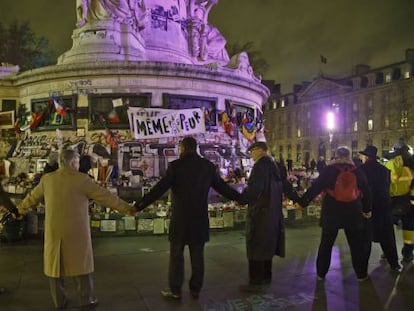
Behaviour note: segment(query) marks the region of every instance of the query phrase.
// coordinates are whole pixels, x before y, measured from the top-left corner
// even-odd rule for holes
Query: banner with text
[[[167,109],[130,107],[128,110],[131,132],[133,132],[135,140],[178,136],[182,136],[194,134],[205,133],[205,125],[204,114],[200,108],[173,110]]]

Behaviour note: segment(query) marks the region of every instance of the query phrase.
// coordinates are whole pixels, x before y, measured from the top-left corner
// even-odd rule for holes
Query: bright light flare
[[[330,111],[331,112],[327,112],[326,117],[326,127],[328,130],[332,130],[335,129],[335,117],[334,113]]]

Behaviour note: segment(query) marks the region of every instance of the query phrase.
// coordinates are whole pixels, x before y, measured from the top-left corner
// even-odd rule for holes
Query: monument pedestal
[[[72,35],[73,45],[71,49],[58,57],[58,65],[62,64],[97,61],[112,61],[116,60],[123,61],[131,61],[146,60],[145,49],[145,43],[141,35],[133,30],[129,25],[106,20],[107,21],[97,21],[74,30]]]

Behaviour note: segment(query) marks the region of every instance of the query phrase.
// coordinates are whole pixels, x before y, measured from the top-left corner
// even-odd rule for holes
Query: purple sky
[[[270,67],[264,78],[273,79],[282,84],[282,90],[286,92],[291,91],[293,83],[312,80],[322,68],[324,73],[332,75],[351,74],[353,65],[363,63],[376,67],[403,60],[406,48],[414,48],[414,36],[412,32],[414,28],[414,0],[249,0],[220,0],[210,13],[210,23],[216,26],[226,38],[228,42],[255,42],[257,48],[269,63]],[[0,0],[0,19],[6,24],[17,17],[20,21],[29,21],[33,30],[49,39],[51,47],[59,54],[71,48],[71,34],[75,24],[75,0]],[[327,64],[320,64],[320,55],[327,57]]]

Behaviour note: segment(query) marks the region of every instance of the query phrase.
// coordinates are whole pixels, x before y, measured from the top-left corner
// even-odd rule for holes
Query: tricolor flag
[[[52,97],[52,98],[55,108],[57,114],[59,114],[62,118],[66,118],[67,113],[65,108],[60,104],[55,96]]]

